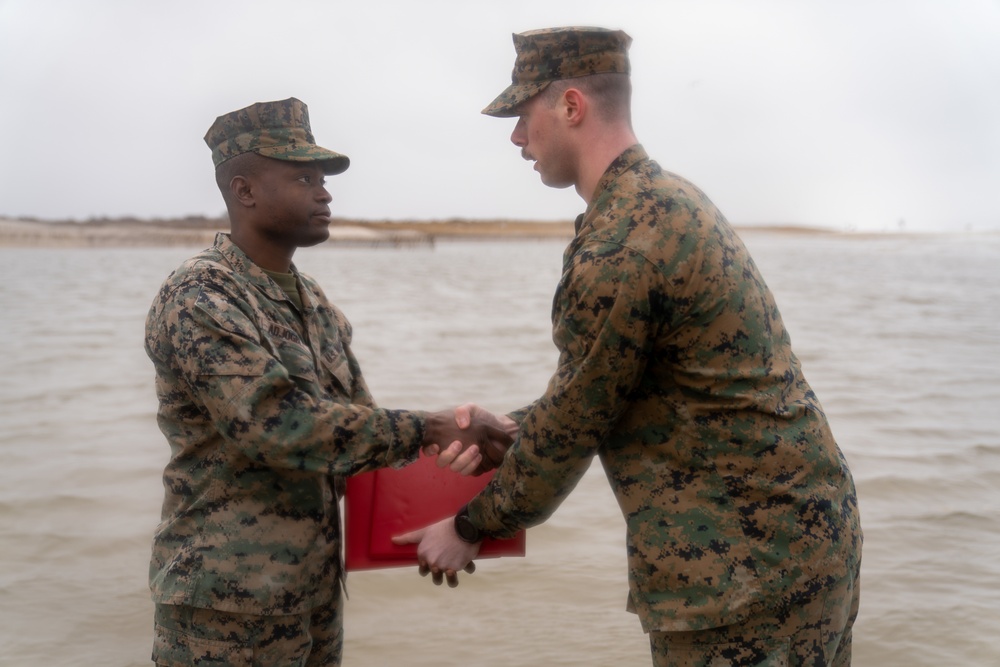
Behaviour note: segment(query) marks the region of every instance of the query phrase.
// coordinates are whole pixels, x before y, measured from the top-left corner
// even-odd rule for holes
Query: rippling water
[[[1000,236],[814,236],[748,232],[743,235],[776,295],[807,376],[823,402],[858,482],[865,536],[862,609],[856,632],[854,664],[866,666],[1000,665],[1000,280]],[[165,249],[0,249],[0,665],[149,665],[152,608],[146,586],[150,536],[159,516],[160,474],[169,450],[155,425],[152,368],[141,348],[144,314],[162,278],[197,248]],[[351,574],[348,581],[346,665],[648,665],[648,645],[635,617],[625,612],[624,523],[597,463],[549,522],[528,532],[528,557],[485,562],[456,589],[437,588],[408,569]],[[556,361],[549,335],[549,311],[564,242],[540,242],[452,243],[397,250],[317,248],[299,252],[297,265],[314,276],[355,325],[355,346],[370,386],[382,406],[436,409],[471,399],[497,410],[516,408],[540,395]]]

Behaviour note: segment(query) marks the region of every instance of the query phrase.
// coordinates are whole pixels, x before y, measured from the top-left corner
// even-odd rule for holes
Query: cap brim
[[[538,94],[547,87],[550,81],[544,81],[520,84],[513,84],[509,86],[498,96],[494,99],[492,103],[482,110],[483,114],[498,117],[513,117],[518,115],[517,107],[524,102]]]
[[[318,146],[301,144],[259,148],[254,151],[263,156],[286,161],[299,162],[321,162],[325,175],[337,175],[347,170],[350,164],[350,159],[346,156]]]

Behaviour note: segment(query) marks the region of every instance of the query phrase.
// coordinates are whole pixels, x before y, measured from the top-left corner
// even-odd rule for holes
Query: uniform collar
[[[637,163],[648,160],[648,155],[641,144],[634,144],[621,153],[618,157],[613,160],[604,173],[597,185],[585,212],[577,221],[576,230],[578,234],[584,221],[588,220],[601,201],[603,195],[611,186],[615,180]]]
[[[287,300],[287,296],[277,284],[237,246],[232,241],[230,235],[220,231],[216,236],[214,246],[226,259],[236,272],[244,276],[273,301],[282,301]],[[290,268],[291,273],[299,275],[293,263]]]

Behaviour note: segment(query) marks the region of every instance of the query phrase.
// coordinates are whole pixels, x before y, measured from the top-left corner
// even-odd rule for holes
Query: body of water
[[[865,538],[861,615],[855,630],[855,666],[1000,665],[1000,236],[805,235],[746,232],[744,237],[774,292],[807,377],[822,400],[857,481]],[[97,249],[0,249],[0,666],[149,665],[152,615],[146,580],[151,535],[159,517],[167,445],[156,427],[153,370],[142,348],[145,313],[163,277],[197,248]],[[352,573],[348,580],[345,665],[461,666],[647,665],[649,646],[636,617],[624,611],[626,591],[625,525],[597,462],[549,522],[529,531],[526,558],[485,561],[455,589],[434,586],[410,569]],[[498,411],[522,406],[541,394],[557,360],[548,318],[565,242],[458,242],[399,250],[321,247],[298,252],[297,266],[314,276],[353,322],[356,353],[378,402],[385,407],[438,409],[471,400]]]

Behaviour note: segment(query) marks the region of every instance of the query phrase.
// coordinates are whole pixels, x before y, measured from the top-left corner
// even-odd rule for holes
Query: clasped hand
[[[422,449],[426,455],[438,455],[437,462],[438,467],[447,467],[463,475],[479,475],[499,467],[517,432],[517,424],[506,415],[498,416],[474,404],[466,404],[449,411],[433,412],[426,420]]]

